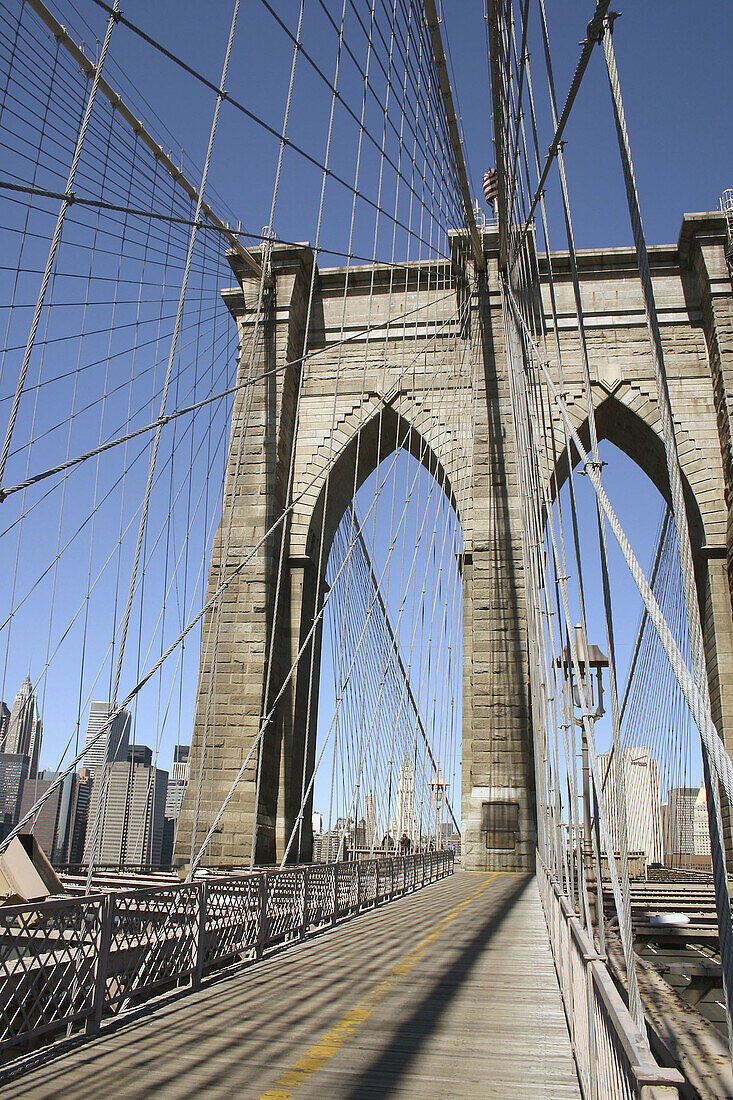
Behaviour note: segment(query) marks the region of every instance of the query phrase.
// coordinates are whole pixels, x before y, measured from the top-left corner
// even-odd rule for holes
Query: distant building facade
[[[97,769],[102,770],[110,763],[120,760],[126,760],[128,752],[131,723],[131,716],[129,712],[122,710],[105,729],[113,709],[109,702],[92,701],[90,707],[87,728],[84,767],[95,773]]]
[[[415,819],[414,812],[415,790],[415,780],[414,769],[406,760],[399,769],[396,808],[396,834],[398,841],[405,833],[414,845],[416,838]]]
[[[77,776],[74,772],[69,773],[55,789],[51,790],[58,777],[58,773],[43,770],[34,778],[26,781],[20,809],[21,818],[30,810],[38,799],[48,795],[28,827],[51,862],[56,865],[69,862],[76,808]]]
[[[10,718],[10,710],[5,701],[0,700],[0,751],[4,753]]]
[[[173,765],[170,777],[170,782],[187,784],[189,777],[190,753],[190,745],[175,745],[174,750]]]
[[[87,820],[84,844],[84,860],[87,861],[93,849],[98,852],[101,806],[108,765],[117,762],[127,763],[130,746],[131,714],[125,710],[121,711],[109,722],[114,709],[108,701],[94,701],[90,703],[86,740],[86,746],[83,759],[85,772],[92,780],[87,811]]]
[[[341,841],[342,830],[337,828],[313,836],[313,863],[324,863],[336,861]]]
[[[694,855],[699,856],[711,856],[711,848],[706,793],[705,787],[701,785],[695,802],[693,814],[693,837]]]
[[[186,745],[176,745],[174,749],[173,765],[168,783],[164,814],[164,830],[160,861],[163,865],[168,866],[172,863],[176,834],[184,796],[187,788],[189,775],[189,755],[190,747]]]
[[[377,808],[376,799],[374,793],[370,791],[366,796],[365,801],[365,810],[364,814],[366,838],[366,845],[370,848],[379,847],[379,838],[377,834]]]
[[[13,754],[2,752],[0,756],[0,839],[4,838],[17,823],[20,818],[20,810],[25,784],[28,777],[29,759],[26,755],[18,754]]]
[[[665,863],[672,865],[681,862],[682,858],[694,854],[694,809],[699,791],[697,787],[681,787],[669,789],[666,807],[664,837],[665,845]]]
[[[625,795],[628,852],[643,852],[648,863],[663,863],[664,854],[658,761],[650,756],[649,749],[641,745],[623,748],[620,761]],[[605,793],[605,801],[612,843],[616,852],[620,851],[621,831],[617,810],[618,798],[616,783],[616,768],[612,762],[611,753],[598,754],[599,770]]]
[[[145,746],[136,746],[128,751],[128,760],[118,760],[108,764],[98,784],[96,776],[90,809],[84,857],[87,862],[93,858],[95,863],[106,865],[150,866],[161,864],[168,776],[168,772],[152,766],[152,751]]]
[[[76,801],[68,863],[79,864],[83,863],[88,818],[93,784],[93,773],[88,769],[82,768],[77,772]]]

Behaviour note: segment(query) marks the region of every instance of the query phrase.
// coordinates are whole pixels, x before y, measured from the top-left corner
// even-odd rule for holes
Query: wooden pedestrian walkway
[[[372,1097],[475,1097],[520,1100],[561,1100],[580,1097],[563,1011],[535,881],[527,875],[465,873],[455,875],[264,960],[243,971],[212,982],[196,993],[150,1007],[92,1041],[53,1057],[0,1087],[1,1098],[75,1098],[191,1100],[195,1097],[344,1100]]]

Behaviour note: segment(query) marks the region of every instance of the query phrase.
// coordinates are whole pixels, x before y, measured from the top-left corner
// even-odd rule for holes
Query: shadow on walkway
[[[404,957],[459,899],[469,897],[480,877],[467,876],[451,898],[452,879],[359,918],[347,926],[215,983],[197,994],[167,1004],[111,1029],[94,1041],[49,1058],[16,1081],[1,1081],[0,1098],[35,1100],[61,1094],[66,1100],[123,1097],[129,1100],[164,1094],[167,1100],[193,1100],[197,1097],[257,1097],[287,1070]],[[381,1026],[376,1015],[349,1037],[339,1057],[315,1074],[305,1090],[324,1089],[322,1095],[356,1098],[390,1095],[404,1087],[406,1077],[419,1077],[416,1059],[428,1051],[448,1009],[469,982],[486,946],[506,923],[532,883],[531,875],[497,877],[426,950],[413,987],[408,980],[398,983],[382,1003]],[[374,1055],[375,1036],[381,1045]],[[409,1015],[401,1015],[407,1002]],[[474,1022],[481,1028],[482,1015]]]
[[[511,914],[516,904],[531,884],[532,878],[525,875],[518,879],[513,876],[504,880],[511,889],[482,919],[474,934],[451,965],[441,976],[392,1035],[389,1044],[369,1067],[363,1071],[348,1093],[348,1100],[366,1100],[374,1097],[376,1088],[380,1096],[388,1097],[402,1079],[409,1075],[413,1064],[440,1026],[442,1017],[465,983],[470,980],[472,972],[484,949]],[[475,906],[475,910],[480,910],[480,904]]]

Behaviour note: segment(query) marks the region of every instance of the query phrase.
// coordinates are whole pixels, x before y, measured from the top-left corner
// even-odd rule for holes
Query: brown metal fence
[[[566,1015],[582,1093],[585,1100],[600,1098],[611,1100],[676,1100],[684,1080],[677,1071],[657,1064],[610,976],[603,957],[598,953],[558,884],[538,855],[537,860],[537,879]]]
[[[254,872],[242,877],[207,878],[193,883],[129,890],[0,908],[0,1059],[11,1057],[82,1029],[93,1034],[105,1020],[164,991],[185,985],[195,989],[208,972],[258,959],[266,950],[298,940],[329,925],[442,878],[454,872],[452,852],[430,852],[395,858]]]

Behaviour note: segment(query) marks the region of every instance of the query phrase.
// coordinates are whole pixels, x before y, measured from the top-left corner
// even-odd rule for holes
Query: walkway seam
[[[492,872],[483,883],[436,924],[387,974],[368,994],[335,1025],[323,1034],[292,1067],[283,1073],[273,1087],[260,1095],[259,1100],[290,1100],[294,1091],[302,1085],[336,1054],[361,1024],[365,1022],[398,981],[413,969],[422,958],[427,950],[465,909],[501,872]]]

